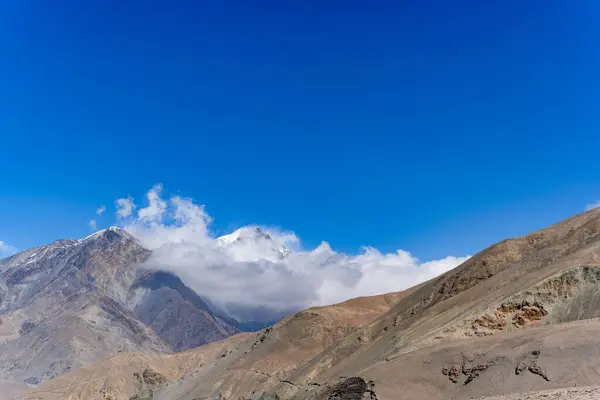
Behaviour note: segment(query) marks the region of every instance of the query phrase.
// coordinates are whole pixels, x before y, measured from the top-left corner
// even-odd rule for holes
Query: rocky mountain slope
[[[139,351],[148,354],[167,353],[191,348],[227,337],[240,331],[234,324],[214,315],[205,303],[176,277],[166,273],[144,271],[135,267],[150,257],[150,252],[141,246],[135,238],[119,228],[112,227],[80,240],[60,240],[51,244],[28,250],[0,261],[0,379],[34,386],[68,371],[77,369],[110,355],[126,351]]]
[[[153,386],[151,398],[158,398],[159,392],[169,389],[175,391],[186,390],[187,385],[195,385],[195,378],[211,379],[203,376],[206,372],[212,377],[233,382],[247,381],[251,385],[257,382],[266,385],[274,385],[280,382],[295,365],[302,365],[340,338],[355,330],[362,324],[369,322],[390,308],[405,292],[355,299],[336,305],[309,309],[288,318],[276,325],[256,333],[242,333],[202,347],[171,355],[152,355],[141,353],[124,353],[75,372],[63,376],[30,391],[24,398],[60,399],[64,398],[81,399],[122,399],[139,398],[142,390],[148,392],[148,385],[140,385],[139,376],[147,375],[158,376],[161,384]],[[175,393],[161,394],[169,398],[177,398]],[[228,389],[235,391],[235,387]]]
[[[155,356],[134,365],[137,354],[124,354],[79,371],[64,375],[22,395],[19,399],[182,399],[376,399],[458,399],[503,396],[518,398],[520,392],[559,389],[550,394],[573,393],[571,387],[600,385],[600,360],[597,339],[600,335],[600,210],[594,209],[529,235],[503,241],[481,252],[453,270],[404,292],[368,299],[357,299],[340,305],[306,310],[256,334],[244,334],[173,356]],[[131,365],[118,384],[99,384],[96,378],[102,369],[119,363]],[[203,359],[194,365],[172,357]],[[577,395],[585,396],[595,389],[581,389]]]

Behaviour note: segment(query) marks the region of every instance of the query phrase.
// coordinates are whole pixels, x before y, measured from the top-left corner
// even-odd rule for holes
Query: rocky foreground
[[[487,397],[477,399],[480,400],[595,400],[600,399],[600,387],[596,386],[595,387],[573,388],[567,388],[550,390],[546,390],[534,392]]]

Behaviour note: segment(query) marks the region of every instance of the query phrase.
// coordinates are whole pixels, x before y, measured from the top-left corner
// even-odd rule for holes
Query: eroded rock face
[[[555,276],[551,277],[528,289],[509,297],[491,310],[475,317],[471,317],[448,328],[437,335],[436,339],[441,340],[450,335],[456,336],[456,332],[468,337],[474,336],[478,337],[491,335],[500,331],[525,328],[560,322],[567,322],[584,319],[600,317],[600,299],[595,295],[600,289],[600,266],[585,265],[574,267]]]

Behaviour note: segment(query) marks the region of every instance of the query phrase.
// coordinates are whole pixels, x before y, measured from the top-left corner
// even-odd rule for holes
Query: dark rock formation
[[[515,369],[515,374],[520,376],[523,372],[528,371],[543,378],[544,380],[549,381],[550,380],[545,371],[538,365],[537,361],[541,353],[538,349],[525,356],[523,360],[519,363]]]
[[[323,390],[315,398],[315,400],[363,400],[370,399],[375,400],[376,396],[374,390],[374,384],[372,381],[368,383],[361,377],[350,377],[345,380]]]
[[[134,373],[136,389],[136,395],[130,398],[130,400],[152,400],[154,397],[154,392],[159,390],[165,386],[168,382],[165,376],[150,369],[145,369],[140,373]]]

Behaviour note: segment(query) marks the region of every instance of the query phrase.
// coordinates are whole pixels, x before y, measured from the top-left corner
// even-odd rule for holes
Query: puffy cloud
[[[121,221],[124,228],[138,238],[143,245],[153,250],[152,255],[142,267],[173,272],[199,294],[206,297],[232,315],[243,320],[258,312],[287,313],[311,306],[329,304],[360,296],[373,295],[402,290],[432,278],[464,262],[468,257],[449,256],[444,259],[422,262],[405,250],[398,250],[394,253],[383,253],[371,247],[364,247],[357,256],[336,252],[325,242],[313,249],[304,249],[300,240],[294,233],[271,227],[246,227],[219,238],[212,236],[209,229],[211,219],[203,206],[195,204],[191,199],[175,196],[164,198],[161,185],[156,185],[147,193],[146,206],[134,213],[135,206],[129,208],[131,214],[129,219]]]
[[[126,198],[121,198],[116,200],[115,203],[117,210],[116,214],[118,218],[126,218],[130,217],[133,213],[136,207],[131,196]]]
[[[165,214],[166,210],[166,203],[161,197],[162,189],[162,185],[156,184],[152,189],[147,192],[147,197],[148,203],[147,207],[143,208],[138,211],[138,218],[142,221],[149,224],[158,223],[162,220]]]
[[[130,219],[126,220],[124,225],[128,231],[138,238],[146,248],[155,250],[167,245],[183,246],[191,245],[201,248],[215,243],[208,233],[208,229],[211,219],[205,211],[203,206],[194,204],[191,199],[174,196],[167,200],[163,200],[161,196],[162,189],[161,185],[156,185],[146,194],[148,206],[141,208]],[[173,247],[172,251],[176,254],[178,249]]]
[[[88,223],[89,226],[91,230],[96,231],[98,229],[97,225],[97,221],[94,219],[90,219]]]
[[[0,241],[0,258],[2,258],[10,256],[18,252],[17,248],[6,243],[2,241]]]
[[[600,200],[596,201],[596,202],[586,205],[585,209],[586,211],[597,208],[600,208]]]
[[[96,210],[96,214],[98,215],[102,215],[106,210],[106,207],[104,205],[100,205],[100,207]]]

